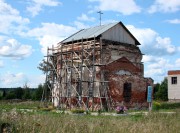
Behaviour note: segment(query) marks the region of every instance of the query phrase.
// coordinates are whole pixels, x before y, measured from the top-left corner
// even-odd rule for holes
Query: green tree
[[[154,99],[157,100],[156,95],[157,97],[157,93],[160,87],[160,83],[157,83],[154,87],[154,93],[153,91],[154,97]]]
[[[43,85],[41,84],[39,84],[37,89],[35,91],[33,96],[33,100],[41,100],[43,92]]]
[[[20,87],[18,87],[18,88],[14,90],[14,94],[15,93],[17,99],[22,99],[24,92],[24,90]]]
[[[24,95],[23,93],[22,99],[31,99],[31,93],[29,88],[28,88],[24,90]]]
[[[168,99],[168,81],[166,77],[161,83],[159,87],[158,85],[158,90],[155,94],[155,99],[158,100],[167,101]]]
[[[31,99],[31,93],[29,87],[28,88],[27,84],[26,82],[23,88],[24,89],[24,93],[22,97],[22,99]]]
[[[16,96],[13,90],[12,91],[8,91],[6,95],[5,99],[16,99]]]
[[[3,95],[3,91],[0,91],[0,101],[3,97],[1,96]]]
[[[4,91],[3,89],[3,92],[2,97],[5,98],[7,94],[5,89]]]
[[[154,93],[158,92],[159,89],[161,84],[157,83],[154,88]]]

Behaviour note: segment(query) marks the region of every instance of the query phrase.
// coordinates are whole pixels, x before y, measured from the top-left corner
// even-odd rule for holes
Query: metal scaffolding
[[[48,87],[51,91],[51,97],[53,104],[61,109],[81,108],[88,111],[101,110],[108,110],[111,108],[110,103],[111,105],[111,100],[108,94],[109,89],[108,85],[108,81],[106,80],[105,71],[101,67],[105,66],[102,55],[103,51],[103,45],[102,40],[95,38],[90,40],[81,39],[81,41],[77,42],[72,41],[72,42],[67,44],[63,43],[59,43],[57,47],[48,48],[47,53],[47,63],[51,67],[47,67],[46,78],[46,82]]]

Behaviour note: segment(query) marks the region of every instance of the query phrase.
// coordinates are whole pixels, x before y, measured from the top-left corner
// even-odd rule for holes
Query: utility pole
[[[100,17],[100,27],[101,25],[101,15],[104,14],[100,11],[96,12],[99,13]]]

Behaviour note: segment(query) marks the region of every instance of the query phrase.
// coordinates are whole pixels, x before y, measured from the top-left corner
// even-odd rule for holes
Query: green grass
[[[41,108],[43,111],[43,107],[45,111],[47,109],[47,110],[49,109],[45,108],[44,107],[43,103],[42,103],[38,101],[20,101],[22,102],[16,101],[15,102],[12,100],[0,100],[0,110],[4,109],[8,111],[9,110],[16,108],[17,109],[34,109]],[[48,103],[47,103],[48,106],[52,104]]]
[[[14,108],[21,109],[32,109],[38,107],[40,104],[40,102],[27,101],[21,102],[14,102],[10,100],[6,101],[5,99],[5,101],[1,100],[0,103],[0,109],[3,109],[10,110]]]
[[[154,111],[145,116],[141,113],[133,115],[119,116],[106,116],[100,115],[96,116],[88,115],[76,115],[70,114],[72,115],[57,113],[53,111],[48,111],[38,110],[33,112],[19,111],[20,109],[28,107],[34,109],[37,105],[37,103],[30,103],[32,102],[23,103],[22,106],[18,103],[14,103],[2,106],[5,102],[0,104],[3,109],[9,108],[8,110],[4,111],[0,108],[0,123],[9,123],[12,127],[14,132],[21,133],[40,133],[38,132],[47,133],[77,133],[124,133],[163,133],[178,133],[180,130],[180,109],[178,108],[175,110],[178,112],[172,114],[162,113]],[[19,108],[16,108],[16,104],[17,106]]]

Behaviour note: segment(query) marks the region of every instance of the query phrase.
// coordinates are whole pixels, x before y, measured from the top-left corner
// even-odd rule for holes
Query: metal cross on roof
[[[100,17],[100,27],[101,25],[101,15],[104,14],[100,11],[96,12],[99,13]]]

